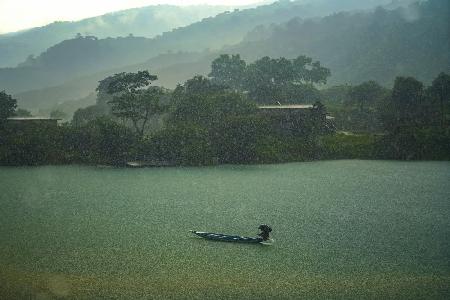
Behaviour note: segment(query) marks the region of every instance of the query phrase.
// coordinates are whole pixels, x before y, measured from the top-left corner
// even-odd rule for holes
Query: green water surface
[[[9,299],[205,299],[450,299],[450,162],[331,161],[257,166],[229,166],[198,168],[127,169],[72,166],[21,168],[0,168],[0,298]],[[254,236],[260,223],[272,225],[275,244],[268,246],[212,242],[194,237],[189,233],[190,229]]]

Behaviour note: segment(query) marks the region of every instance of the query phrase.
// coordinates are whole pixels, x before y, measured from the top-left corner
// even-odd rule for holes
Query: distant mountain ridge
[[[150,6],[130,9],[110,13],[96,17],[89,18],[78,21],[59,21],[43,26],[17,32],[0,35],[0,67],[13,67],[22,62],[30,55],[38,55],[50,47],[64,40],[73,38],[79,33],[86,36],[92,35],[101,38],[127,36],[131,34],[135,36],[139,36],[151,38],[164,32],[196,22],[204,18],[210,17],[234,8],[231,6],[217,6],[203,5],[185,6],[163,5]]]
[[[100,39],[90,36],[67,40],[54,46],[35,58],[31,57],[23,64],[16,68],[8,68],[0,69],[0,81],[3,89],[15,93],[58,85],[74,78],[122,66],[136,64],[166,52],[190,51],[218,50],[225,46],[239,43],[250,30],[259,25],[265,25],[281,23],[296,17],[307,18],[324,16],[336,12],[336,10],[363,9],[379,4],[389,4],[391,0],[341,0],[337,6],[335,0],[299,1],[290,1],[284,0],[268,5],[259,6],[254,8],[221,13],[214,17],[207,18],[187,26],[170,31],[151,39],[129,36],[125,38],[112,38]]]
[[[430,0],[416,2],[407,6],[391,10],[379,8],[372,12],[345,12],[328,16],[319,20],[307,20],[293,19],[286,23],[271,27],[259,28],[257,33],[262,38],[254,40],[250,32],[244,42],[226,50],[231,53],[239,53],[248,60],[256,59],[262,56],[282,57],[295,57],[302,54],[318,59],[322,64],[331,69],[332,75],[329,81],[332,84],[356,84],[369,80],[374,80],[384,85],[392,84],[396,76],[416,76],[419,80],[429,83],[441,72],[448,72],[450,68],[450,37],[449,4],[448,0]]]
[[[121,71],[134,72],[138,70],[148,69],[160,78],[155,84],[172,87],[196,74],[208,75],[211,61],[223,53],[240,53],[248,62],[266,55],[274,57],[293,57],[303,54],[311,56],[321,61],[323,65],[331,69],[332,75],[329,84],[355,84],[369,80],[375,80],[385,85],[391,85],[395,76],[414,76],[428,84],[440,72],[450,70],[448,16],[448,2],[444,0],[428,0],[405,7],[389,10],[379,8],[370,12],[350,12],[334,14],[320,19],[306,20],[295,18],[281,24],[260,26],[249,32],[241,43],[218,50],[200,53],[172,53],[156,57],[144,63],[104,71],[70,81],[61,86],[17,94],[20,104],[34,109],[44,106],[51,106],[60,102],[82,98],[93,92],[98,80]]]

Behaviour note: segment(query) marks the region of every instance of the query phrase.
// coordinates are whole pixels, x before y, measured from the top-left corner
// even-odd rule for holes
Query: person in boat
[[[272,230],[273,229],[269,226],[265,224],[262,224],[257,228],[262,231],[257,235],[259,236],[265,241],[269,240],[269,235]]]

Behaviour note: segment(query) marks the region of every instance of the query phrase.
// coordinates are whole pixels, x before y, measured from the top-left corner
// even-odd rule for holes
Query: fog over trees
[[[246,163],[334,158],[357,158],[442,159],[447,158],[449,107],[448,4],[446,0],[410,1],[322,1],[281,1],[253,8],[224,12],[152,38],[130,36],[114,38],[105,38],[80,33],[74,38],[59,42],[37,56],[31,56],[17,67],[0,69],[4,121],[10,116],[43,115],[65,120],[66,124],[55,131],[61,139],[57,144],[60,152],[51,158],[58,162],[74,161],[93,162],[98,159],[117,164],[133,158],[160,160],[176,164]],[[293,118],[286,116],[264,116],[258,107],[264,105],[305,105],[305,116]],[[121,145],[112,158],[100,150],[114,144],[109,138]],[[102,145],[89,150],[77,148],[77,143],[93,145],[102,140]],[[116,141],[109,129],[115,131],[124,140]],[[37,157],[40,164],[50,158],[42,155]]]
[[[61,42],[17,68],[0,70],[0,80],[4,89],[15,96],[23,107],[34,110],[42,109],[50,111],[62,102],[71,100],[74,104],[65,107],[73,107],[78,99],[84,99],[94,92],[98,81],[115,73],[151,69],[158,74],[158,84],[170,89],[197,74],[207,75],[212,61],[223,53],[240,54],[241,58],[250,63],[265,56],[275,58],[284,57],[291,59],[304,55],[320,61],[334,74],[327,81],[328,85],[346,84],[356,84],[372,80],[384,86],[390,87],[398,75],[415,75],[419,80],[429,83],[441,72],[445,72],[449,67],[448,51],[447,10],[446,2],[442,0],[430,0],[409,5],[402,1],[379,8],[342,12],[328,16],[312,18],[290,18],[313,11],[326,11],[323,5],[329,5],[328,11],[333,11],[336,5],[334,1],[308,5],[309,11],[301,2],[277,3],[247,10],[234,11],[175,30],[153,39],[134,37],[103,39],[90,36],[83,36]],[[226,36],[236,36],[233,41],[227,40]],[[430,53],[430,59],[424,58],[424,53]],[[74,110],[70,109],[66,112],[72,115]],[[88,100],[79,100],[80,105]],[[343,2],[342,10],[346,9]]]

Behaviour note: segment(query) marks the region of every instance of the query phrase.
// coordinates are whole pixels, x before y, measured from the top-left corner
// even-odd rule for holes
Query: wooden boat
[[[253,243],[255,244],[264,242],[262,238],[245,237],[236,235],[229,235],[223,234],[198,231],[191,230],[190,232],[202,238],[203,238],[216,241],[231,242],[244,243]]]

